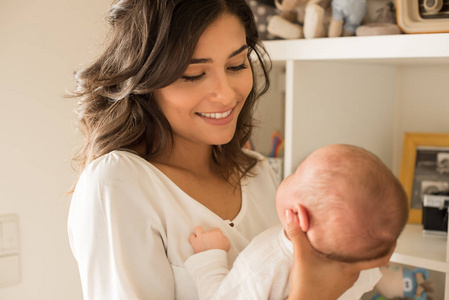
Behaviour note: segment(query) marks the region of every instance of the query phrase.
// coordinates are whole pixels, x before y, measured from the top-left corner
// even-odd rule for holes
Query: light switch
[[[1,223],[2,229],[2,248],[0,248],[4,251],[18,251],[18,225],[16,221],[4,221]]]
[[[19,242],[19,219],[17,215],[13,214],[7,214],[5,215],[0,215],[0,288],[9,286],[19,284],[21,280],[20,255]]]
[[[0,254],[1,252],[3,241],[2,227],[2,223],[0,221]]]
[[[9,286],[14,285],[20,283],[21,279],[20,264],[20,259],[19,255],[12,255],[8,256],[0,256],[0,288]]]
[[[8,254],[17,254],[19,251],[19,220],[17,215],[13,214],[9,214],[7,215],[0,215],[0,256]]]

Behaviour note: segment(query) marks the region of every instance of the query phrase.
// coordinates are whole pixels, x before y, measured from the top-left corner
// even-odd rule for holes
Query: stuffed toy
[[[351,36],[355,35],[357,27],[361,25],[367,13],[368,7],[366,0],[332,0],[332,21],[330,25],[329,34],[330,37],[347,36]]]
[[[272,17],[269,22],[267,29],[270,34],[286,39],[313,38],[323,37],[327,35],[327,31],[331,14],[330,0],[275,0],[276,6],[281,13]]]
[[[276,7],[280,10],[280,14],[274,16],[270,19],[267,29],[270,34],[286,39],[291,39],[306,38],[306,39],[323,37],[327,36],[332,37],[355,35],[356,28],[361,24],[367,12],[367,5],[366,0],[275,0]]]
[[[398,299],[425,300],[431,300],[430,293],[432,293],[434,289],[433,283],[428,281],[429,272],[426,269],[418,268],[412,270],[395,264],[390,264],[385,267],[381,267],[380,270],[382,272],[383,276],[377,284],[375,288],[377,292],[373,299],[380,300]]]
[[[277,15],[277,10],[275,5],[274,0],[247,0],[248,3],[254,15],[256,23],[258,34],[259,32],[259,38],[263,40],[269,40],[277,38],[267,32],[267,25],[269,20],[272,16]]]
[[[360,26],[356,30],[356,35],[359,36],[387,35],[400,34],[402,33],[396,22],[396,11],[395,6],[393,2],[389,2],[379,9],[375,12],[379,15],[372,22],[368,22]]]

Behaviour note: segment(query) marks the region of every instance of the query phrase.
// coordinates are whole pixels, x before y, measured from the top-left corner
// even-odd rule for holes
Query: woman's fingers
[[[299,219],[298,215],[291,210],[287,210],[286,213],[287,227],[286,232],[287,236],[293,245],[293,253],[295,258],[294,261],[301,260],[301,257],[305,257],[310,260],[313,255],[316,254],[312,248],[305,232],[304,228],[308,228],[308,224],[308,220],[304,221]],[[305,227],[303,223],[307,223]],[[303,218],[305,216],[302,214]]]
[[[354,284],[358,277],[361,270],[369,269],[381,266],[387,264],[393,252],[395,247],[392,247],[387,255],[378,259],[354,263],[344,263],[328,259],[314,250],[311,245],[306,233],[309,225],[306,214],[298,209],[299,218],[293,211],[289,210],[286,214],[287,225],[285,229],[287,235],[293,245],[293,265],[290,276],[290,281],[289,300],[318,299],[335,300]]]
[[[297,215],[291,211],[287,211],[286,214],[287,225],[286,232],[293,245],[293,266],[290,275],[289,285],[290,285],[288,300],[318,299],[323,300],[335,300],[357,280],[358,273],[356,268],[348,268],[347,264],[330,260],[319,254],[313,249],[308,239],[306,233],[300,228],[309,226],[304,224],[303,220],[300,221]]]
[[[299,235],[302,234],[302,231],[299,225],[299,220],[297,214],[293,213],[294,212],[289,209],[287,210],[286,210],[287,230],[287,234],[290,239],[294,238]]]

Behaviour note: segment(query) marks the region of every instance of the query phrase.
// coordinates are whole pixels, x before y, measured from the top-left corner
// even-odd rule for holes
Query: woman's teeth
[[[201,116],[214,119],[220,119],[225,118],[230,115],[230,114],[232,111],[232,109],[226,112],[220,113],[197,113]]]

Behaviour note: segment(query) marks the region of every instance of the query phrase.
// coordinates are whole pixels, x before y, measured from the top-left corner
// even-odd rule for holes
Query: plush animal
[[[273,16],[277,15],[277,10],[275,5],[274,0],[247,0],[248,3],[254,15],[256,23],[258,33],[261,40],[270,40],[276,38],[267,32],[267,27],[269,19]]]
[[[351,36],[355,35],[357,27],[361,25],[367,13],[368,7],[366,0],[332,0],[332,20],[329,31],[329,36],[333,37],[342,36]]]
[[[382,299],[388,300],[389,299],[400,299],[423,300],[431,300],[430,293],[432,293],[434,289],[433,283],[428,281],[429,272],[426,269],[418,268],[412,270],[395,264],[390,264],[385,267],[380,268],[383,276],[376,286],[377,295],[373,299],[379,300]]]
[[[327,31],[331,14],[330,0],[275,0],[276,6],[280,12],[279,14],[272,17],[269,22],[267,29],[270,34],[286,39],[313,38],[323,37],[327,35]]]
[[[400,34],[402,33],[396,22],[396,11],[395,6],[393,2],[388,2],[382,7],[377,10],[378,16],[372,22],[368,22],[356,28],[356,35],[359,36],[387,35]]]
[[[367,5],[366,0],[275,0],[276,7],[280,10],[280,14],[274,16],[270,19],[267,29],[270,34],[286,39],[291,39],[306,38],[306,39],[323,37],[327,36],[332,37],[355,35],[355,30],[362,22],[367,12]]]

